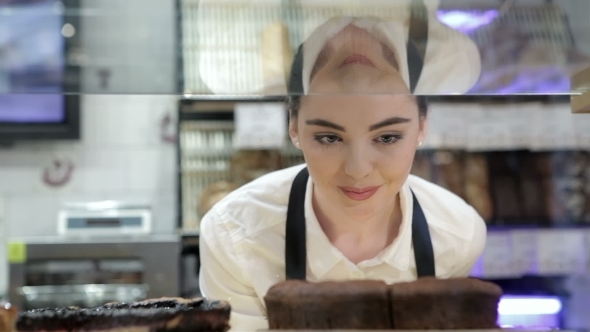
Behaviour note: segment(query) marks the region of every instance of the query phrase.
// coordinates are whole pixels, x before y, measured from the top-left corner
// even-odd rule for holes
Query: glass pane
[[[215,96],[248,96],[326,93],[410,93],[434,95],[465,94],[576,94],[589,88],[571,86],[571,76],[590,65],[590,4],[587,0],[551,1],[518,1],[404,0],[400,1],[266,0],[205,0],[153,1],[148,4],[139,0],[22,0],[0,1],[0,94],[24,94],[61,92],[79,94],[177,94]],[[289,88],[293,59],[303,59],[300,69],[303,76]],[[354,78],[359,75],[366,79],[380,77],[380,86],[365,86]],[[329,89],[329,80],[340,87]],[[313,81],[323,89],[313,89]]]

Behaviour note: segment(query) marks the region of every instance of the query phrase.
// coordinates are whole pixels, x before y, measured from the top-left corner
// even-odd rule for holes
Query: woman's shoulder
[[[203,218],[201,224],[207,226],[223,224],[226,229],[239,230],[242,236],[246,237],[285,222],[288,203],[291,186],[296,176],[306,165],[297,165],[268,173],[236,189],[215,204]]]
[[[457,236],[464,238],[472,238],[474,230],[480,227],[485,223],[477,211],[460,196],[441,186],[414,175],[410,175],[407,182],[410,188],[415,195],[423,210],[431,227],[435,227],[452,233]]]

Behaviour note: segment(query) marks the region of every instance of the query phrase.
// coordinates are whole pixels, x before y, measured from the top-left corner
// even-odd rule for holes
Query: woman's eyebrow
[[[369,127],[369,131],[373,131],[387,126],[398,124],[411,122],[411,119],[398,117],[393,117],[384,120],[372,125]]]
[[[306,124],[311,125],[325,127],[333,129],[344,132],[346,132],[345,128],[342,126],[334,123],[327,120],[321,119],[311,119],[306,121]]]
[[[379,122],[370,126],[368,131],[372,131],[388,126],[398,124],[411,122],[411,119],[399,117],[392,117]],[[311,125],[325,127],[333,129],[344,132],[347,130],[342,126],[327,120],[321,119],[311,119],[306,121],[306,124]]]

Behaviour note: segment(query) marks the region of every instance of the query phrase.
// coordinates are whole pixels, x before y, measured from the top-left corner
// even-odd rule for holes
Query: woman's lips
[[[360,54],[353,54],[344,59],[340,66],[341,67],[354,64],[359,64],[371,67],[375,67],[375,66],[372,61],[365,56],[364,56]]]
[[[371,187],[360,188],[352,187],[339,187],[344,194],[348,197],[353,200],[360,201],[366,200],[373,196],[377,191],[380,187],[381,186],[373,186]]]

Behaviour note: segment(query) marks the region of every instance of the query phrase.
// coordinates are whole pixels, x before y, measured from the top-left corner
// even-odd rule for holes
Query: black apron
[[[305,168],[299,172],[294,181],[291,188],[288,206],[286,225],[285,251],[286,279],[293,279],[306,280],[306,269],[307,261],[305,210],[305,200],[306,188],[309,175],[307,168]],[[413,202],[412,231],[412,240],[418,278],[431,276],[435,276],[435,271],[434,254],[427,222],[421,207],[414,194],[412,192]]]

